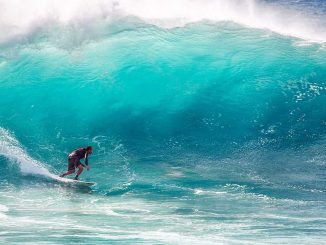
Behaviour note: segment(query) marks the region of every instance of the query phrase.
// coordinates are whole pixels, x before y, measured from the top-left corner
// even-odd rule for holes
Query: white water
[[[54,178],[54,175],[50,173],[46,167],[44,167],[42,163],[34,159],[27,154],[25,150],[21,147],[19,143],[10,132],[0,127],[0,154],[10,160],[13,164],[17,164],[22,174],[41,175]]]
[[[311,41],[326,42],[326,33],[325,20],[324,16],[311,16],[298,10],[294,11],[281,6],[269,5],[258,0],[164,0],[120,0],[9,0],[0,0],[0,44],[4,43],[17,39],[23,39],[30,36],[39,31],[49,28],[54,25],[58,25],[69,26],[75,28],[95,28],[95,23],[99,21],[109,22],[118,17],[133,16],[151,24],[166,28],[179,27],[191,23],[206,20],[217,22],[222,21],[230,21],[241,24],[245,26],[256,28],[267,29],[282,34],[300,38]]]

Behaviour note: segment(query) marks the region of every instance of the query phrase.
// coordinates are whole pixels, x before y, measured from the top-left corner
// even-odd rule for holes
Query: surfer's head
[[[86,149],[89,154],[92,154],[93,148],[92,150],[92,146],[87,146]]]

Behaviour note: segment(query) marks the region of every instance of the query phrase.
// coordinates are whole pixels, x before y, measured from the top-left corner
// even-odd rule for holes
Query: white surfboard
[[[83,187],[88,186],[86,187],[92,186],[96,184],[95,182],[90,182],[78,180],[68,179],[69,178],[56,177],[55,179],[60,182],[71,185],[78,186],[85,186]]]

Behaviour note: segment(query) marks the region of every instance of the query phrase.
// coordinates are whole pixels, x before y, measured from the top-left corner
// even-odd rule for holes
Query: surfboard
[[[76,186],[85,186],[89,187],[94,185],[96,184],[95,182],[91,182],[78,180],[69,179],[67,178],[57,177],[56,180],[63,183]]]

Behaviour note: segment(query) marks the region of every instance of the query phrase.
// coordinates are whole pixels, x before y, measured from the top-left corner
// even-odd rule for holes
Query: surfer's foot
[[[78,180],[78,176],[75,176],[73,180]]]
[[[62,174],[60,175],[58,176],[60,177],[64,177],[66,175]]]

